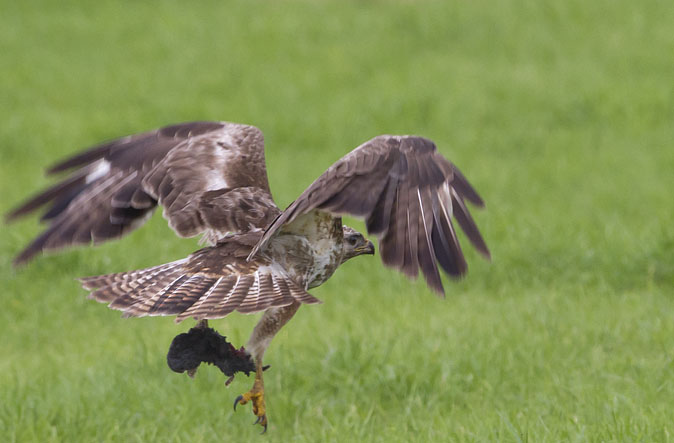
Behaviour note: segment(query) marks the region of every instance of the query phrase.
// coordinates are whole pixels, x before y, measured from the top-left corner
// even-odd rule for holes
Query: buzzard
[[[466,200],[481,208],[484,202],[458,169],[438,152],[433,142],[422,137],[381,135],[367,141],[333,164],[283,211],[277,207],[272,197],[266,171],[262,131],[252,126],[223,122],[190,122],[121,138],[89,149],[49,168],[48,173],[70,172],[64,179],[7,214],[9,221],[45,207],[41,219],[48,227],[16,257],[15,264],[25,263],[39,253],[75,245],[97,243],[121,237],[142,225],[160,204],[170,227],[182,238],[202,234],[209,245],[183,259],[145,269],[84,278],[80,281],[92,298],[133,317],[175,315],[177,323],[191,316],[203,328],[209,319],[222,318],[234,311],[245,313],[264,312],[245,347],[246,356],[254,363],[255,380],[251,390],[236,399],[234,405],[252,402],[254,413],[266,431],[267,424],[263,380],[263,355],[273,337],[291,319],[301,305],[321,302],[307,291],[326,282],[340,265],[358,255],[374,254],[374,245],[359,232],[342,224],[342,214],[365,219],[368,233],[377,237],[383,263],[415,279],[420,269],[429,287],[439,295],[445,295],[438,266],[451,277],[460,277],[468,270],[451,217],[455,219],[477,251],[489,259],[490,253],[466,205]]]

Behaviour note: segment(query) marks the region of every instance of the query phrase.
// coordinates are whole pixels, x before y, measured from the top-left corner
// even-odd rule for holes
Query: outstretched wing
[[[318,209],[336,215],[348,214],[366,219],[368,233],[378,236],[382,259],[385,265],[398,269],[410,277],[416,277],[420,268],[429,286],[439,294],[444,292],[437,264],[450,276],[458,277],[466,273],[467,267],[451,218],[454,217],[478,251],[489,259],[489,251],[466,206],[466,200],[482,208],[483,201],[458,169],[441,155],[432,141],[416,136],[391,136],[381,135],[363,144],[334,164],[310,186],[273,222],[248,258],[255,258],[257,251],[263,251],[269,241],[278,231],[301,215]]]
[[[43,207],[48,207],[40,219],[50,226],[16,257],[15,264],[27,261],[41,251],[57,249],[73,245],[96,243],[120,237],[143,224],[159,204],[164,207],[163,213],[172,229],[180,236],[189,237],[205,232],[216,238],[227,232],[244,232],[252,228],[265,228],[279,213],[270,194],[265,165],[263,135],[256,127],[223,122],[191,122],[172,126],[115,140],[85,151],[50,168],[48,174],[74,170],[64,180],[29,200],[8,214],[7,221],[26,215]]]
[[[243,313],[253,313],[272,307],[286,306],[297,301],[304,303],[319,303],[318,299],[310,295],[290,278],[282,267],[265,254],[260,254],[252,261],[245,260],[249,251],[260,236],[259,232],[231,237],[215,246],[202,249],[182,260],[142,270],[84,278],[80,279],[84,288],[91,291],[90,297],[100,302],[108,303],[111,308],[123,311],[125,316],[154,316],[177,315],[178,322],[190,317],[197,319],[210,319],[221,318],[236,310]]]

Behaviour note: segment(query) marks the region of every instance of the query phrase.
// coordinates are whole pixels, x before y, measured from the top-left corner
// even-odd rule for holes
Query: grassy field
[[[39,230],[35,219],[4,228],[0,233],[0,351],[0,441],[18,441],[308,441],[674,441],[674,9],[669,1],[498,1],[454,2],[316,1],[160,2],[2,2],[0,20],[0,210],[4,212],[49,182],[40,173],[45,166],[77,150],[103,140],[186,120],[219,119],[254,124],[265,132],[270,179],[277,203],[284,207],[337,158],[364,141],[380,133],[413,133],[429,137],[463,170],[487,202],[487,209],[473,212],[494,255],[490,264],[468,250],[469,276],[458,283],[447,282],[448,298],[439,300],[420,282],[410,282],[381,266],[377,257],[353,260],[314,293],[325,304],[304,307],[274,341],[265,358],[272,367],[266,376],[269,433],[259,438],[249,407],[232,412],[233,399],[253,382],[242,376],[226,389],[223,375],[214,367],[202,367],[195,380],[169,371],[164,358],[172,337],[193,325],[166,318],[127,319],[86,298],[74,277],[143,267],[181,258],[196,248],[196,240],[178,240],[157,214],[145,228],[116,243],[44,257],[16,271],[10,260]],[[245,342],[257,318],[236,314],[212,324],[237,344]]]

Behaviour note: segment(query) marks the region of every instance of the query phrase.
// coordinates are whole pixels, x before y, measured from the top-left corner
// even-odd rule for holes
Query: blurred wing
[[[273,222],[249,257],[254,257],[257,251],[263,251],[269,241],[278,231],[301,215],[317,210],[325,211],[335,215],[348,214],[366,219],[368,232],[378,237],[382,259],[385,265],[398,269],[410,277],[416,277],[420,268],[429,286],[438,293],[444,294],[437,264],[451,276],[458,277],[466,273],[467,267],[451,218],[455,218],[477,250],[489,259],[489,251],[465,204],[465,199],[482,208],[483,201],[457,168],[438,152],[433,142],[424,138],[411,136],[384,136],[375,138],[363,144],[334,164]]]
[[[135,317],[177,315],[178,322],[190,317],[197,319],[212,319],[221,318],[236,310],[242,313],[253,313],[272,307],[286,306],[296,301],[304,303],[319,303],[320,301],[309,294],[292,280],[281,266],[264,254],[259,254],[253,261],[247,261],[246,257],[254,241],[247,245],[231,240],[213,247],[204,248],[182,260],[142,270],[79,279],[84,288],[91,291],[90,297],[100,302],[108,303],[110,308],[123,311],[125,316]]]
[[[75,169],[67,178],[21,205],[6,216],[8,221],[26,215],[43,207],[48,207],[40,219],[49,224],[48,228],[17,256],[15,264],[27,261],[39,252],[80,244],[98,243],[120,237],[140,226],[148,219],[158,204],[164,207],[164,216],[173,230],[180,236],[189,237],[206,231],[216,237],[231,231],[244,232],[252,228],[263,228],[279,213],[270,194],[266,171],[262,133],[255,127],[223,122],[192,122],[167,127],[123,138],[89,149],[48,169],[49,174]]]

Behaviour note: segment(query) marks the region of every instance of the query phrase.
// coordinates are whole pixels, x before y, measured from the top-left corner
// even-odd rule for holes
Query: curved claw
[[[236,410],[236,408],[240,401],[241,400],[243,399],[243,395],[239,395],[234,401],[233,408],[235,412]]]
[[[267,432],[267,428],[268,424],[266,417],[266,414],[261,415],[263,416],[258,416],[256,421],[252,424],[255,425],[259,424],[262,425],[264,429],[263,430],[260,434],[264,434]]]

